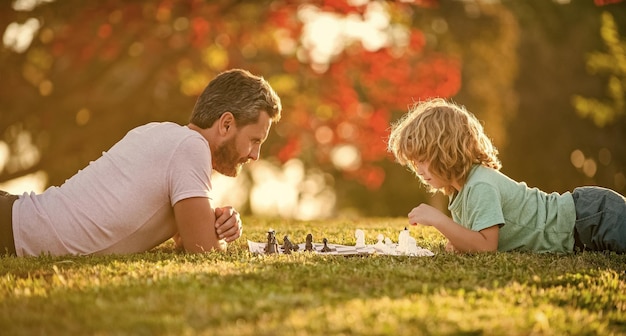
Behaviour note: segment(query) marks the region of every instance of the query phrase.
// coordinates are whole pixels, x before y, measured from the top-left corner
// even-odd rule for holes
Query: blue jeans
[[[607,251],[613,251],[619,253],[626,253],[626,198],[614,191],[609,189],[598,187],[581,187],[574,189],[572,195],[574,200],[576,212],[576,219],[574,232],[575,240],[575,250]]]

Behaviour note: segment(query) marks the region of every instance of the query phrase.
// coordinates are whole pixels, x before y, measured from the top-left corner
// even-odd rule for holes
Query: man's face
[[[261,146],[267,138],[272,122],[267,113],[262,111],[260,112],[258,121],[254,124],[249,124],[239,128],[235,125],[233,125],[235,132],[219,146],[212,155],[213,164],[213,168],[222,174],[227,176],[236,177],[240,172],[244,164],[251,160],[258,160]]]

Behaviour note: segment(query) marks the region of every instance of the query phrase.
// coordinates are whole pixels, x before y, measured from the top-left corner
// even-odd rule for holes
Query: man
[[[0,251],[19,256],[47,254],[55,255],[74,254],[120,254],[146,251],[173,237],[178,247],[192,253],[226,249],[226,244],[240,237],[242,228],[239,214],[232,207],[212,208],[210,195],[212,169],[228,176],[237,176],[243,164],[259,158],[260,147],[266,139],[272,123],[280,119],[282,107],[279,97],[265,80],[244,70],[234,69],[220,74],[210,82],[197,100],[188,125],[183,126],[168,122],[151,123],[135,128],[109,150],[60,186],[49,188],[41,194],[25,193],[19,197],[0,192]]]

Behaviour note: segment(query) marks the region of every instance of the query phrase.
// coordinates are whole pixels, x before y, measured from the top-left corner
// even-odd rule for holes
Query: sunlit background
[[[246,68],[268,79],[284,101],[284,119],[275,126],[258,162],[250,164],[236,180],[215,174],[213,195],[216,205],[232,205],[247,213],[307,220],[335,216],[404,216],[413,206],[425,201],[445,210],[445,198],[426,194],[410,172],[394,163],[384,147],[389,126],[417,100],[438,96],[453,99],[477,115],[500,150],[505,174],[547,191],[566,191],[583,184],[596,184],[626,192],[626,126],[624,97],[626,81],[626,3],[616,0],[597,0],[524,2],[510,1],[385,1],[363,0],[276,1],[223,1],[215,4],[189,0],[175,2],[163,0],[127,3],[38,0],[19,0],[0,5],[0,30],[2,34],[0,100],[0,189],[14,193],[41,192],[50,185],[58,185],[97,157],[133,127],[153,120],[169,120],[185,124],[197,95],[218,72],[235,67]]]

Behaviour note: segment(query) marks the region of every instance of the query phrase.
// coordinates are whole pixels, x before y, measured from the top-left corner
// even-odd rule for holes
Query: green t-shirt
[[[467,181],[460,191],[451,197],[449,205],[453,220],[461,225],[474,231],[479,231],[500,224],[498,250],[503,251],[519,250],[524,251],[547,252],[572,252],[574,243],[573,233],[575,220],[575,209],[573,199],[569,192],[562,194],[554,193],[548,194],[536,188],[530,188],[523,182],[516,182],[500,172],[477,164],[472,168]]]

